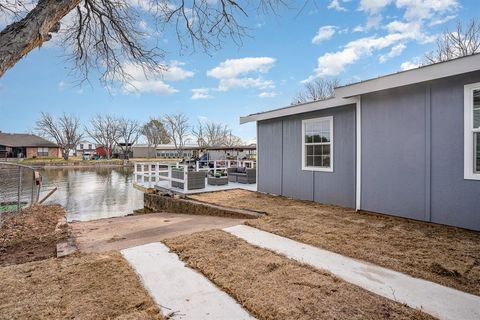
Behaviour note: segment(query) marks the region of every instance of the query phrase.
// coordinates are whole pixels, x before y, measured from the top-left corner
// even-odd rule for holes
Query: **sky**
[[[0,132],[32,132],[36,122],[42,111],[57,115],[64,112],[77,115],[86,125],[93,115],[109,113],[146,122],[149,118],[177,112],[184,112],[194,125],[198,121],[222,122],[232,128],[232,132],[248,142],[255,140],[255,124],[239,125],[240,116],[286,106],[307,81],[317,78],[339,78],[344,84],[416,67],[425,53],[433,49],[438,35],[447,28],[453,28],[458,21],[466,22],[472,18],[480,18],[480,1],[441,0],[329,0],[292,2],[289,8],[281,8],[274,14],[263,14],[247,7],[248,19],[242,19],[248,28],[247,35],[239,45],[227,40],[220,49],[207,53],[181,50],[173,33],[165,32],[158,35],[160,46],[166,52],[165,63],[170,68],[160,76],[146,78],[135,65],[124,65],[133,78],[132,85],[119,84],[116,90],[107,90],[93,75],[91,81],[80,85],[73,74],[61,43],[53,41],[32,52],[20,61],[0,79]],[[151,28],[147,21],[140,21],[142,28]],[[0,18],[0,28],[4,26]]]

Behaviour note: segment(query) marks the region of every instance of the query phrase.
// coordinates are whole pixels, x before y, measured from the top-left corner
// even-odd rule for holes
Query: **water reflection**
[[[44,193],[57,185],[58,189],[45,203],[58,203],[65,207],[68,221],[77,220],[90,220],[125,215],[135,210],[143,207],[143,193],[133,188],[133,169],[129,168],[73,168],[65,169],[46,169],[41,171],[43,179]]]

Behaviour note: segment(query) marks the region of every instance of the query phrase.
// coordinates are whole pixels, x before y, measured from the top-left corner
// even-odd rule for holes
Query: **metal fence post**
[[[18,180],[18,184],[17,197],[18,195],[17,202],[17,212],[20,212],[21,195],[22,187],[22,168],[20,167],[18,167],[19,171]]]

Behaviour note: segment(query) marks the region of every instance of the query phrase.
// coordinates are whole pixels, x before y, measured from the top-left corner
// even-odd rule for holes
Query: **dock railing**
[[[225,171],[229,168],[239,167],[256,168],[256,162],[251,160],[208,160],[206,161],[198,161],[189,164],[158,162],[134,162],[134,183],[143,187],[152,188],[163,185],[169,189],[173,186],[178,187],[179,184],[183,185],[183,190],[187,191],[188,171],[201,172],[210,172]],[[183,171],[183,175],[179,175],[183,178],[178,178],[176,173],[180,170]]]

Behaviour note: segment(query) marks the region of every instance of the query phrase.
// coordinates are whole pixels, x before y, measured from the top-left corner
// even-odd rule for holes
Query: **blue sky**
[[[64,112],[76,114],[86,123],[96,113],[110,113],[143,121],[150,117],[180,111],[185,113],[194,124],[198,119],[227,123],[235,133],[248,142],[256,137],[254,124],[239,125],[239,116],[288,105],[307,79],[336,77],[345,82],[358,81],[415,66],[424,53],[432,49],[437,35],[444,29],[453,27],[457,20],[466,21],[474,17],[480,18],[480,1],[440,0],[331,0],[325,1],[311,1],[300,11],[305,1],[300,1],[290,9],[282,9],[275,15],[266,16],[249,9],[249,19],[245,20],[250,30],[241,47],[227,41],[221,49],[210,54],[181,52],[173,34],[167,31],[161,35],[160,43],[167,53],[165,59],[171,69],[161,77],[145,79],[135,66],[127,66],[134,79],[135,89],[120,85],[109,92],[93,76],[91,83],[78,86],[70,72],[61,45],[54,42],[34,51],[18,63],[0,79],[0,130],[6,132],[30,132],[42,111],[58,114]]]

